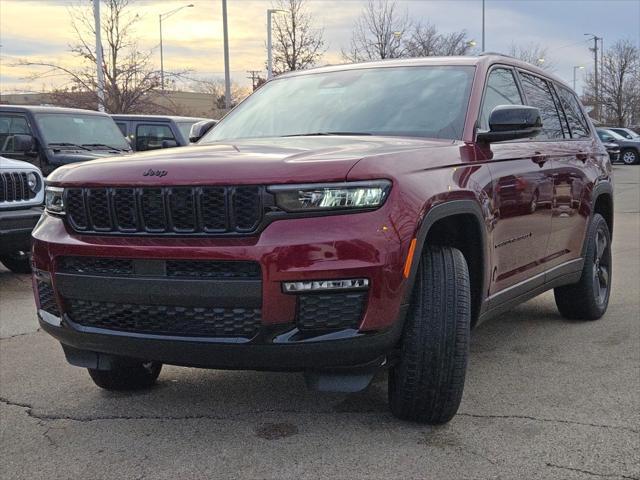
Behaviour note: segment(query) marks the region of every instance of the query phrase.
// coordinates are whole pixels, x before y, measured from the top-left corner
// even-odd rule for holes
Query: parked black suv
[[[95,111],[54,107],[32,106],[16,106],[0,105],[0,155],[11,158],[28,162],[40,168],[45,177],[61,165],[132,152],[131,148],[109,115]]]
[[[128,138],[132,147],[136,151],[143,151],[171,147],[184,146],[189,144],[189,139],[191,127],[196,123],[207,119],[193,117],[146,115],[136,115],[114,114],[112,117],[124,136]]]

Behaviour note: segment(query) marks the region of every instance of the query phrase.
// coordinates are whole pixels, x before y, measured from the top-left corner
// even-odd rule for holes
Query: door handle
[[[538,154],[531,156],[532,161],[540,166],[543,166],[546,161],[548,160],[548,156],[546,155]]]
[[[577,159],[583,162],[586,162],[588,158],[588,154],[583,152],[580,152],[576,154],[576,159]]]

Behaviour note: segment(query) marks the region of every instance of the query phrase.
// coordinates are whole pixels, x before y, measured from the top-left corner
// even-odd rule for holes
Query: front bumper
[[[407,283],[401,274],[411,238],[400,238],[385,226],[389,220],[384,208],[378,211],[344,216],[291,219],[272,223],[257,237],[233,238],[131,238],[70,234],[61,219],[46,215],[34,232],[34,263],[36,271],[49,273],[58,316],[49,315],[40,310],[40,321],[43,329],[58,339],[69,352],[75,350],[159,361],[170,364],[216,368],[268,370],[309,370],[356,366],[378,361],[397,345],[407,306],[403,304]],[[93,327],[74,317],[67,297],[78,297],[111,305],[119,302],[133,304],[190,305],[207,308],[219,298],[224,306],[239,296],[237,286],[225,290],[224,285],[196,279],[185,289],[182,283],[165,284],[155,277],[125,279],[84,276],[74,278],[61,271],[62,256],[136,259],[152,264],[170,259],[255,262],[260,265],[261,278],[257,283],[248,281],[245,296],[250,308],[261,308],[260,324],[255,334],[244,336],[184,336],[165,332],[161,335]],[[298,328],[299,303],[296,295],[283,292],[282,282],[338,279],[367,278],[370,284],[361,319],[355,328],[338,328],[328,332],[308,332]]]
[[[42,214],[43,210],[41,206],[34,207],[15,210],[0,210],[0,254],[5,254],[12,253],[16,251],[29,251],[31,247],[31,233]]]

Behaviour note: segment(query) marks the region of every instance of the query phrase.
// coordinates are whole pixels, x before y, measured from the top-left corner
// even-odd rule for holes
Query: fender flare
[[[480,249],[482,256],[480,260],[483,270],[481,277],[480,294],[480,307],[485,300],[485,289],[487,280],[488,262],[486,247],[488,234],[487,235],[485,218],[483,211],[480,205],[477,201],[467,199],[465,200],[454,200],[439,204],[431,208],[423,218],[415,236],[416,240],[416,247],[413,255],[410,272],[403,300],[403,304],[409,304],[413,290],[418,268],[423,251],[426,246],[426,238],[431,228],[436,222],[445,218],[463,214],[469,214],[476,218],[481,235],[480,234],[481,242]]]
[[[591,205],[588,224],[590,225],[595,212],[595,207],[598,200],[602,195],[609,195],[611,201],[612,213],[610,229],[610,235],[613,236],[614,217],[613,212],[613,201],[614,203],[613,187],[610,181],[602,181],[594,186],[591,197]],[[585,237],[583,240],[583,245],[581,251],[581,257],[584,258],[586,252],[588,237],[586,233],[588,231],[588,225],[585,232]]]

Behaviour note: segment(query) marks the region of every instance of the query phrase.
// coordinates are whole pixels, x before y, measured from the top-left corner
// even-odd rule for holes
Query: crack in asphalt
[[[307,411],[274,409],[270,410],[261,410],[222,415],[200,414],[176,416],[168,415],[111,415],[79,417],[79,416],[38,413],[34,412],[34,408],[31,404],[16,402],[0,396],[0,403],[11,406],[17,406],[26,410],[27,415],[38,420],[47,421],[66,420],[87,423],[95,421],[120,420],[173,420],[226,420],[237,417],[249,415],[274,414],[282,414],[317,415],[336,414],[341,413],[334,410],[326,411]],[[547,423],[559,423],[617,430],[623,430],[635,433],[640,432],[630,427],[614,425],[598,424],[559,419],[540,418],[526,415],[488,415],[465,413],[458,413],[457,416],[474,418],[530,420]],[[362,412],[362,414],[378,414],[378,412]]]
[[[37,333],[41,331],[41,328],[39,328],[34,331],[27,332],[15,334],[14,335],[4,336],[0,337],[0,340],[5,340],[14,338],[18,337],[31,335]]]
[[[640,480],[640,478],[635,476],[631,476],[622,474],[604,474],[582,469],[560,465],[547,462],[546,465],[549,467],[567,470],[582,473],[588,475],[595,476],[603,478],[619,478],[635,480]]]
[[[639,430],[626,426],[599,424],[569,420],[561,419],[542,418],[525,415],[517,415],[475,414],[460,412],[455,415],[460,416],[475,418],[502,419],[519,419],[550,423],[560,423],[585,426],[600,428],[623,430],[635,433],[639,433]]]

